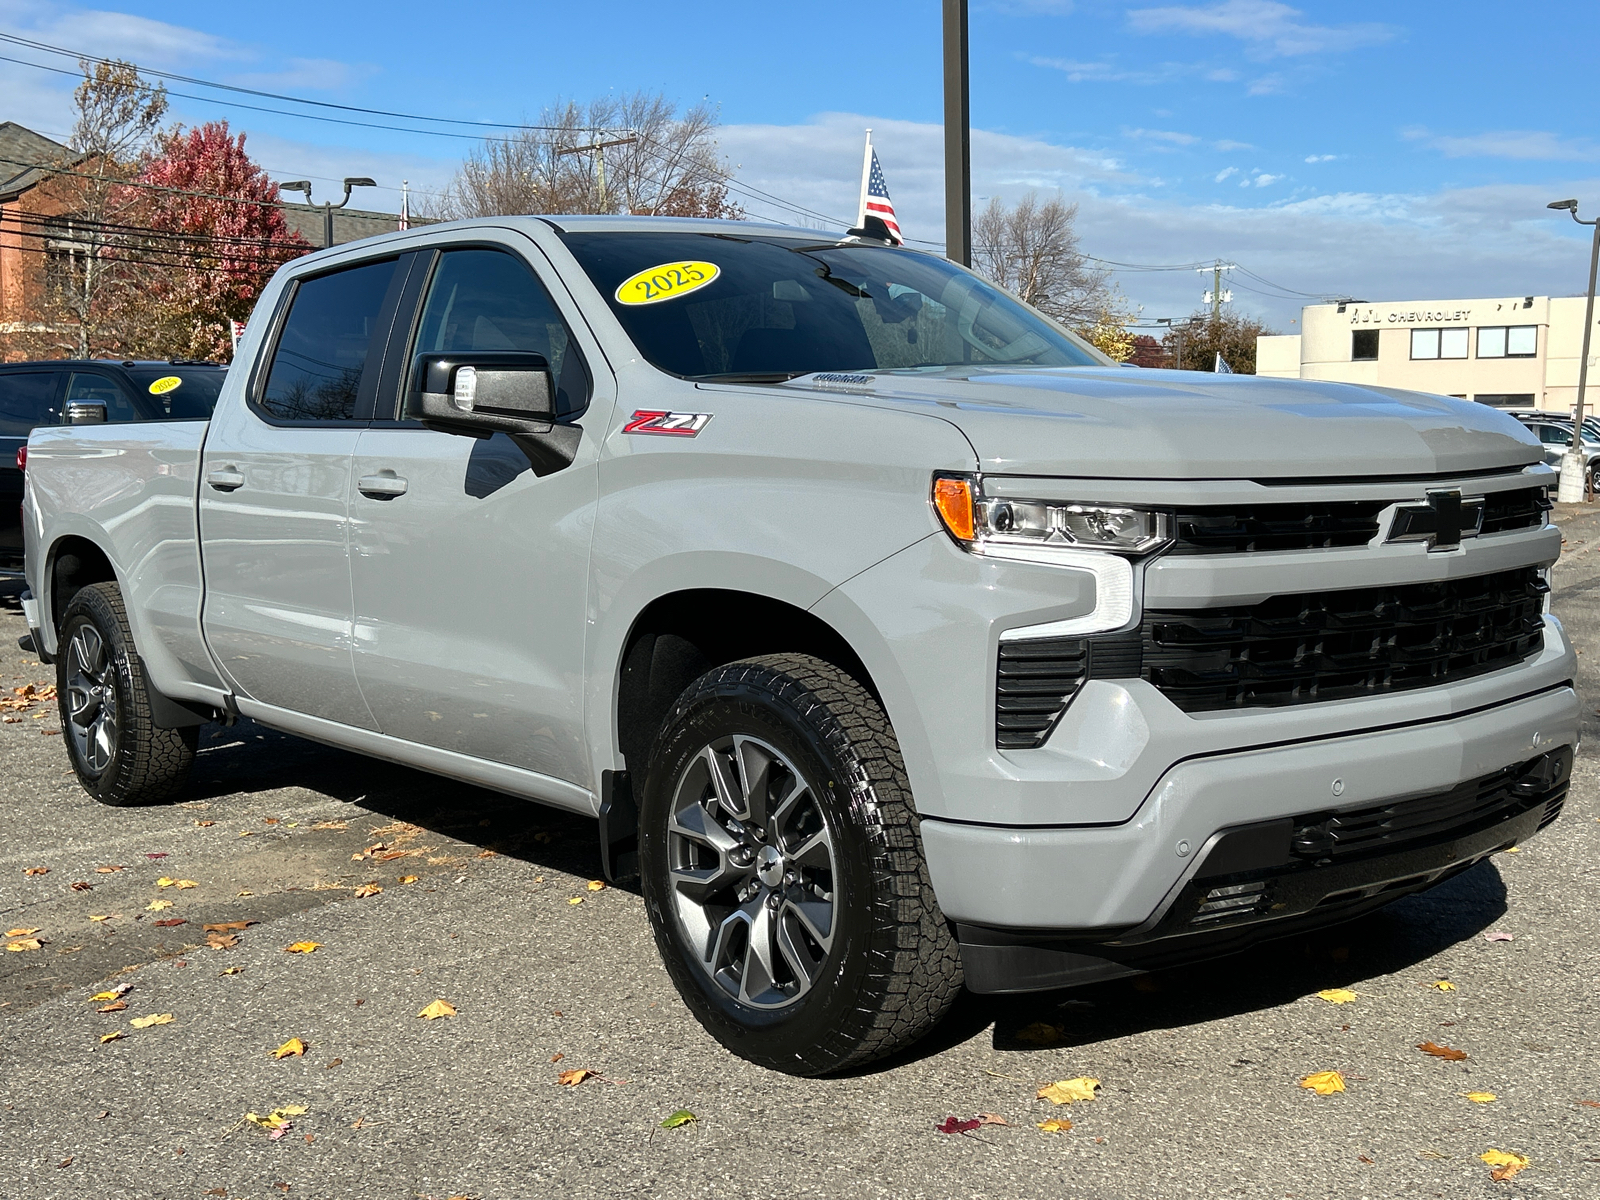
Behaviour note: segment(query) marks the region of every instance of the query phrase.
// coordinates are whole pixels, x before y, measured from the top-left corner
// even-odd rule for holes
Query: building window
[[[1506,394],[1480,394],[1473,397],[1476,402],[1500,408],[1535,408],[1535,394],[1530,393]]]
[[[1537,326],[1533,325],[1519,326],[1479,327],[1477,358],[1531,358],[1537,355]]]
[[[1352,331],[1352,361],[1376,361],[1379,356],[1379,330],[1374,329]]]
[[[1411,331],[1411,358],[1415,360],[1464,359],[1468,357],[1468,330],[1464,328],[1446,329],[1415,329]]]
[[[1465,327],[1440,330],[1440,359],[1468,359],[1469,330]]]

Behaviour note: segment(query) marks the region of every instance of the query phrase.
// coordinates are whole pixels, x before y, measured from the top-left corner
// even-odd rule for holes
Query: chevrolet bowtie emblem
[[[1464,500],[1458,488],[1428,492],[1428,502],[1424,505],[1404,505],[1397,508],[1388,542],[1427,542],[1429,552],[1457,550],[1463,538],[1477,536],[1482,523],[1484,508],[1483,497]]]

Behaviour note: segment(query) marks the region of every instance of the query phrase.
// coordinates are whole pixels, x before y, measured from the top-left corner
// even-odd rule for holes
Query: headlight
[[[986,556],[1044,563],[1076,557],[1067,552],[1078,550],[1107,551],[1138,557],[1162,548],[1172,540],[1170,513],[1116,505],[984,497],[979,478],[965,475],[939,475],[934,478],[932,501],[947,531],[968,551]]]

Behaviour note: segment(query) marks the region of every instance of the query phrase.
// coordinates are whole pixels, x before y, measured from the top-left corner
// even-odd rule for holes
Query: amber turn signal
[[[952,536],[963,542],[971,542],[975,536],[975,522],[974,501],[970,479],[940,476],[935,478],[933,488],[933,503],[943,523]]]

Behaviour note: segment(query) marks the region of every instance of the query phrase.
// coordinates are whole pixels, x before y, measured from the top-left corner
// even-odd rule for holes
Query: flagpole
[[[871,129],[867,128],[866,133],[858,212],[857,228],[864,228],[867,214],[867,199],[872,157]]]

